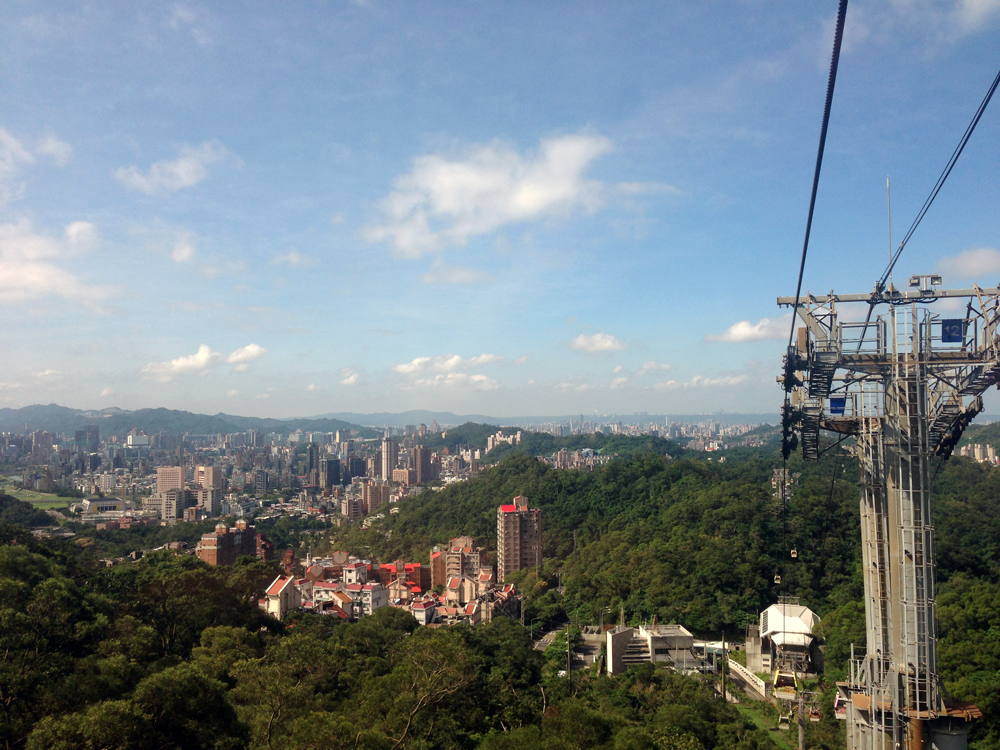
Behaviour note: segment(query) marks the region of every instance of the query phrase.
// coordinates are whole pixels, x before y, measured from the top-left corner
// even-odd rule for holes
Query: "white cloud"
[[[89,285],[59,263],[91,248],[96,239],[96,231],[91,223],[79,221],[66,225],[62,239],[34,233],[28,220],[23,218],[16,223],[0,225],[0,302],[20,302],[52,295],[91,306],[115,292],[114,287]]]
[[[266,400],[271,398],[271,394],[269,393],[262,393],[255,396],[255,398],[259,400]]]
[[[531,355],[523,355],[513,360],[513,364],[518,365],[523,364],[528,361]]]
[[[936,266],[940,273],[962,279],[973,279],[984,276],[1000,274],[1000,252],[992,248],[983,247],[969,250],[960,253],[956,256],[945,257],[939,260]]]
[[[304,268],[313,267],[319,264],[319,260],[311,256],[305,255],[295,251],[282,255],[275,255],[272,259],[272,264],[279,265],[283,264],[295,268]]]
[[[433,387],[455,389],[467,389],[485,391],[499,388],[498,382],[494,379],[482,374],[472,374],[457,372],[436,375],[432,378],[422,378],[414,381],[413,385],[417,387]]]
[[[663,363],[659,363],[655,361],[646,361],[637,372],[637,376],[643,376],[651,372],[657,372],[668,371],[673,367],[669,364]]]
[[[0,128],[0,207],[13,197],[23,195],[24,185],[15,186],[12,184],[23,166],[34,164],[36,155],[53,159],[60,167],[67,162],[73,152],[71,146],[50,135],[39,139],[35,148],[30,150],[22,141],[15,137],[4,128]]]
[[[495,275],[459,266],[450,266],[436,260],[427,273],[421,275],[421,280],[427,284],[478,284],[491,282],[496,280]]]
[[[0,392],[8,390],[13,390],[21,387],[21,383],[14,383],[0,382]]]
[[[219,141],[205,141],[199,147],[182,146],[178,148],[179,156],[176,160],[153,163],[147,173],[143,174],[134,166],[118,168],[114,175],[126,188],[151,195],[172,192],[195,185],[208,177],[207,166],[231,156],[228,151]]]
[[[339,376],[341,377],[340,384],[346,386],[352,386],[358,384],[361,379],[361,375],[359,368],[351,367],[344,367],[339,370]]]
[[[51,369],[47,369],[40,372],[34,373],[34,377],[41,383],[47,384],[50,386],[57,386],[62,384],[66,379],[68,374],[59,370]]]
[[[625,369],[623,365],[618,365],[612,370],[613,374],[619,374],[625,371]]]
[[[140,373],[143,378],[159,382],[168,382],[177,376],[205,370],[222,360],[222,355],[217,352],[213,352],[208,345],[201,344],[196,353],[164,362],[151,363],[144,366]]]
[[[109,396],[114,395],[114,391],[111,387],[106,387],[100,392],[100,396],[105,397]]]
[[[538,152],[524,156],[499,143],[476,147],[463,159],[450,159],[441,155],[427,155],[415,159],[412,170],[394,180],[394,190],[383,203],[386,224],[367,229],[366,236],[370,242],[391,241],[396,256],[410,259],[450,245],[462,245],[471,237],[486,234],[506,225],[538,220],[577,209],[594,210],[600,205],[601,184],[582,177],[591,162],[611,149],[611,142],[604,137],[576,134],[541,140]]]
[[[704,337],[706,341],[743,342],[787,338],[791,321],[790,313],[776,319],[762,318],[755,325],[745,320],[734,324],[721,334],[708,334]]]
[[[226,362],[230,364],[240,364],[250,362],[266,355],[270,352],[267,349],[254,343],[252,343],[233,352],[226,358]]]
[[[556,383],[554,386],[555,390],[562,391],[583,392],[591,389],[591,385],[572,380],[563,380]]]
[[[0,127],[0,179],[9,179],[15,176],[22,165],[34,163],[34,158],[20,141],[4,129]]]
[[[311,383],[306,387],[306,391],[313,392],[317,390],[317,386],[315,384]]]
[[[183,233],[177,240],[171,253],[171,256],[174,261],[180,263],[189,263],[194,257],[195,253],[195,249],[191,239],[190,233]]]
[[[203,46],[210,44],[211,39],[204,26],[201,11],[194,10],[178,3],[173,6],[169,24],[170,28],[176,31],[187,31],[195,42]]]
[[[72,156],[73,150],[71,145],[61,140],[50,134],[43,137],[38,141],[35,151],[37,154],[51,158],[58,166],[63,166],[69,161]]]
[[[229,390],[226,395],[228,396],[226,397],[234,397],[238,395],[239,391],[234,389],[233,390]]]
[[[690,380],[686,382],[681,382],[674,380],[658,383],[653,386],[655,390],[670,390],[700,388],[729,387],[741,384],[748,380],[748,376],[744,374],[735,376],[725,376],[717,378],[707,378],[700,375],[696,375]]]
[[[615,189],[620,193],[630,196],[635,196],[655,194],[664,194],[678,196],[684,195],[682,191],[675,186],[666,183],[650,182],[623,182],[615,184]]]
[[[627,377],[618,377],[620,378],[615,378],[611,381],[610,386],[613,389],[619,389],[625,387],[629,382]]]
[[[503,356],[485,353],[474,357],[466,359],[458,355],[445,355],[418,357],[408,363],[397,364],[392,367],[393,372],[404,375],[414,375],[426,372],[436,372],[447,373],[474,369],[503,360]]]
[[[572,348],[576,350],[591,353],[597,353],[626,350],[627,345],[619,340],[611,334],[603,333],[596,333],[588,336],[583,334],[572,340]]]

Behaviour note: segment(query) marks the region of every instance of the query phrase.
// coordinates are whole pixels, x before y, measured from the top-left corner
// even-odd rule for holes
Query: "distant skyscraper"
[[[413,448],[412,457],[412,466],[416,473],[415,479],[416,485],[424,484],[432,480],[432,475],[430,455],[430,450],[425,446],[419,445]]]
[[[203,489],[214,488],[221,490],[223,487],[223,481],[222,468],[215,466],[197,466],[194,473],[194,481],[196,486]]]
[[[328,457],[319,460],[319,487],[322,489],[331,489],[336,485],[341,484],[341,467],[340,460],[336,458]]]
[[[380,477],[391,482],[393,470],[396,468],[398,461],[398,444],[390,438],[387,437],[383,439],[381,447],[381,468]]]
[[[501,505],[497,511],[497,557],[499,582],[503,582],[509,573],[529,567],[540,567],[542,560],[542,526],[540,509],[528,508],[528,499],[523,496],[516,496],[510,504]]]
[[[319,470],[319,447],[316,443],[312,442],[306,446],[306,472],[307,476],[310,472]]]
[[[157,468],[157,494],[164,493],[173,489],[182,489],[184,486],[185,473],[183,467],[161,467]]]

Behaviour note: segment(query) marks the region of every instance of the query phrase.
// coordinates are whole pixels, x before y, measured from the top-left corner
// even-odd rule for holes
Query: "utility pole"
[[[805,750],[805,718],[804,695],[801,691],[797,696],[798,732],[798,750]]]
[[[722,637],[722,652],[720,658],[721,682],[723,703],[727,703],[726,688],[726,675],[727,659],[725,635],[723,630]]]
[[[982,393],[1000,381],[1000,288],[938,290],[940,276],[913,276],[905,293],[892,286],[864,294],[836,294],[778,298],[779,306],[791,307],[804,324],[786,355],[783,375],[778,378],[789,395],[783,415],[783,453],[787,457],[798,438],[806,461],[819,459],[821,429],[855,437],[860,472],[862,541],[867,639],[867,653],[855,671],[847,711],[847,735],[859,750],[890,748],[925,750],[940,729],[952,747],[966,747],[972,712],[950,715],[938,672],[930,466],[932,459],[947,460],[970,422],[984,409]],[[945,318],[926,305],[941,299],[968,300],[964,317]],[[864,322],[840,321],[838,304],[868,303],[870,312]],[[877,306],[888,306],[886,312],[871,319]]]

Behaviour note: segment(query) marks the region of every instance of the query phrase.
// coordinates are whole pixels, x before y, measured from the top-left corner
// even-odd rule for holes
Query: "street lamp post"
[[[541,619],[539,618],[535,618],[530,622],[529,627],[529,631],[532,642],[534,639],[534,634],[533,627],[534,623],[539,621]]]

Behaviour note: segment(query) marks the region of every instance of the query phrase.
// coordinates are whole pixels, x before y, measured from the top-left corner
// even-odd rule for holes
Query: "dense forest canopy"
[[[277,573],[273,565],[249,560],[232,568],[210,568],[194,558],[157,552],[134,564],[106,568],[79,542],[38,542],[20,525],[0,529],[0,744],[10,748],[163,747],[379,748],[636,747],[771,747],[769,738],[697,680],[637,669],[619,680],[582,673],[572,685],[558,675],[561,653],[534,651],[527,628],[505,620],[474,628],[420,629],[408,614],[390,608],[355,625],[332,625],[328,618],[302,617],[282,624],[269,619],[255,605],[261,589]],[[522,452],[510,456],[475,480],[411,498],[370,530],[345,524],[328,543],[377,560],[427,560],[431,546],[465,533],[491,549],[495,543],[496,506],[521,493],[543,512],[545,565],[510,577],[528,594],[525,623],[596,622],[601,615],[677,622],[702,635],[741,638],[747,621],[781,595],[796,596],[821,615],[826,648],[826,689],[844,674],[851,644],[864,644],[856,467],[848,455],[807,465],[793,457],[788,467],[799,479],[786,509],[772,492],[773,450],[730,452],[728,462],[665,458],[658,445],[588,472],[557,470]],[[937,471],[934,500],[938,573],[939,662],[950,694],[978,703],[985,715],[973,733],[974,748],[1000,747],[1000,471],[955,457]],[[826,712],[822,724],[810,726],[810,747],[842,747],[844,730]],[[8,522],[31,525],[31,508],[2,499],[0,513]],[[277,531],[284,545],[298,546],[302,540],[291,527]]]

